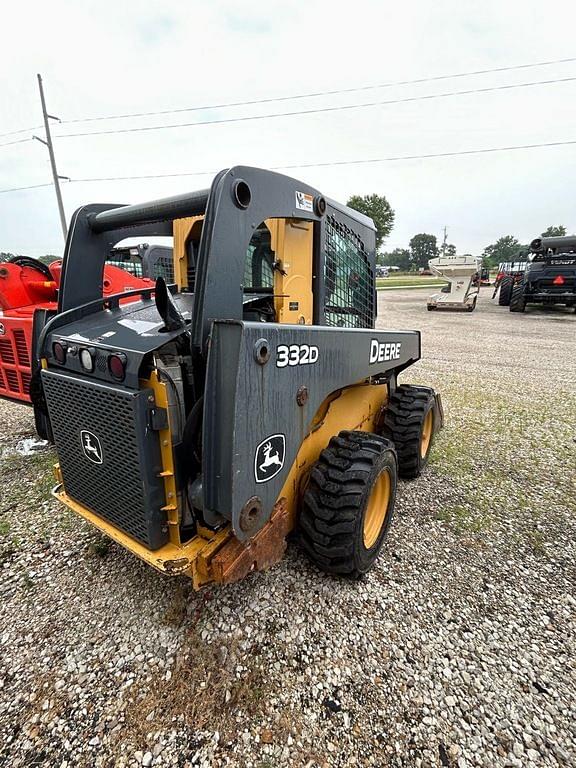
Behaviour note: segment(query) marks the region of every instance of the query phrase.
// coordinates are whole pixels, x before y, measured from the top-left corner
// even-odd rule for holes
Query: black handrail
[[[106,210],[96,214],[89,215],[88,222],[91,230],[96,234],[132,226],[147,224],[190,216],[200,215],[205,213],[210,190],[199,190],[143,203],[123,206]]]

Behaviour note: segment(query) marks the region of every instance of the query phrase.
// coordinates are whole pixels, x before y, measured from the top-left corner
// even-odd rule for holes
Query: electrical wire
[[[343,166],[430,159],[515,151],[541,148],[567,146],[576,145],[576,139],[571,140],[507,146],[414,155],[391,156],[391,157],[294,164],[278,166],[272,166],[269,170],[288,170],[327,167],[339,167]],[[214,176],[219,170],[182,172],[125,176],[105,177],[96,177],[71,179],[66,183],[86,183],[169,178],[201,176]],[[23,190],[52,186],[51,182],[34,185],[0,190],[0,194]]]
[[[207,105],[164,110],[118,114],[63,120],[60,124],[69,124],[155,116],[234,107],[290,101],[330,95],[336,95],[408,85],[419,84],[480,75],[505,72],[552,65],[576,62],[576,57],[530,63],[433,76],[408,80],[400,80],[377,84],[346,88],[303,93],[290,96],[283,96]]]
[[[41,129],[45,126],[32,126],[32,127],[21,129],[19,129],[0,134],[0,139],[7,136],[16,135],[22,133],[26,133],[32,131]]]
[[[377,84],[368,85],[303,93],[299,94],[240,101],[164,110],[97,116],[58,121],[62,124],[72,124],[163,115],[244,106],[299,100],[309,98],[358,92],[408,85],[422,84],[431,82],[519,70],[576,62],[576,56],[558,59],[462,72],[412,79],[393,81]],[[0,133],[0,138],[40,130],[43,126],[37,125],[26,128]]]
[[[47,183],[25,186],[3,189],[0,190],[0,194],[4,194],[7,193],[20,191],[25,190],[35,189],[43,187],[47,187],[52,186],[52,182],[47,182]]]
[[[15,140],[9,142],[1,143],[0,146],[1,147],[9,146],[26,142],[31,141],[32,141],[32,137],[27,137],[29,138]]]
[[[232,123],[296,116],[344,111],[379,106],[430,100],[467,95],[541,86],[576,81],[576,75],[571,77],[550,79],[525,83],[503,85],[434,94],[414,96],[397,99],[369,102],[358,104],[332,106],[286,112],[244,116],[165,125],[147,126],[87,132],[55,134],[58,138],[81,137],[156,131],[161,130],[217,124]]]
[[[179,109],[166,109],[149,112],[128,112],[123,114],[109,115],[97,115],[93,117],[80,117],[69,120],[58,121],[63,124],[98,122],[104,120],[121,120],[133,117],[152,117],[158,115],[180,114],[184,112],[198,112],[208,109],[225,109],[231,107],[253,106],[257,104],[271,104],[275,102],[290,101],[314,98],[321,96],[334,96],[345,93],[356,93],[405,85],[417,85],[466,77],[472,77],[524,69],[534,69],[538,67],[546,67],[558,64],[569,64],[576,61],[576,56],[562,59],[553,59],[546,61],[537,61],[524,64],[515,64],[505,67],[492,67],[488,69],[477,69],[466,72],[455,72],[450,74],[416,78],[412,80],[394,80],[390,82],[356,86],[351,88],[335,88],[331,90],[319,91],[311,91],[307,93],[298,93],[291,96],[275,96],[264,99],[250,99],[246,101],[232,101],[219,104],[206,104],[195,107],[183,107]],[[0,138],[39,130],[44,126],[34,125],[29,128],[22,128],[4,133],[0,133]]]

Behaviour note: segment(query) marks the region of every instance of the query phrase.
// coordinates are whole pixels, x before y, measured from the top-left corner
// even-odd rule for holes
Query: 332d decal
[[[303,365],[316,363],[319,355],[319,350],[317,346],[305,344],[294,344],[292,345],[279,345],[276,350],[276,366],[281,367]]]

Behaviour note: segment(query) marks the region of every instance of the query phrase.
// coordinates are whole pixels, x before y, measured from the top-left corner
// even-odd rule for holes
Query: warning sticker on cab
[[[313,196],[302,192],[297,191],[295,192],[296,204],[296,208],[308,212],[313,212]]]

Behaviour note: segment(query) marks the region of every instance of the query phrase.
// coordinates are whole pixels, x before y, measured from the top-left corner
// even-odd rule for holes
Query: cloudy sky
[[[576,6],[563,0],[447,0],[399,2],[357,0],[353,3],[199,0],[85,0],[4,4],[2,15],[2,54],[0,62],[0,135],[42,124],[36,73],[43,74],[49,110],[63,121],[53,129],[59,173],[77,181],[62,185],[66,215],[85,202],[134,202],[208,186],[211,174],[160,179],[84,182],[94,178],[213,171],[239,163],[268,167],[310,165],[287,172],[343,202],[352,194],[385,193],[396,212],[396,225],[385,247],[405,246],[414,233],[431,232],[440,237],[444,226],[459,251],[478,253],[501,235],[512,234],[526,242],[551,224],[562,224],[576,232],[575,200],[576,145],[464,156],[316,167],[311,164],[390,158],[576,140],[576,81],[303,115],[136,132],[65,138],[65,134],[209,121],[371,102],[393,101],[426,95],[576,77],[576,62],[260,104],[226,107],[216,105],[367,86],[575,57]],[[49,187],[0,194],[0,250],[29,254],[60,253],[63,245],[53,188]],[[0,190],[50,182],[48,152],[38,141],[0,146]],[[71,122],[96,116],[192,109],[196,111],[103,121]],[[0,144],[32,136],[29,132],[0,136]]]

